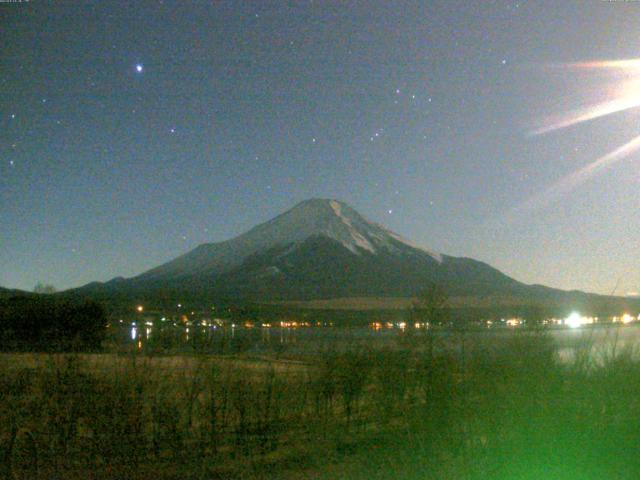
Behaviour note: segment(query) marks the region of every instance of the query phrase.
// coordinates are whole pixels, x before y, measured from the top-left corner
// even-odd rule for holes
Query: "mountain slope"
[[[218,298],[234,298],[258,301],[318,299],[353,297],[407,297],[415,295],[433,282],[444,286],[452,296],[521,298],[531,302],[586,298],[584,293],[562,291],[540,286],[529,286],[515,280],[486,264],[472,259],[446,256],[412,244],[390,230],[366,219],[349,206],[336,200],[314,199],[302,202],[286,212],[230,240],[202,245],[175,259],[130,279],[118,278],[106,283],[93,283],[75,291],[83,294],[108,298],[172,298],[208,301]]]
[[[5,299],[15,297],[19,297],[36,296],[36,294],[22,290],[12,289],[8,289],[0,286],[0,299]]]
[[[312,199],[299,204],[290,210],[264,223],[233,239],[218,243],[204,244],[176,259],[142,274],[136,278],[140,280],[157,280],[195,275],[219,274],[238,266],[249,256],[278,247],[295,245],[314,236],[322,236],[337,241],[354,254],[359,255],[364,251],[375,253],[381,249],[392,250],[408,244],[396,234],[379,225],[368,221],[347,205],[334,200]],[[437,260],[438,254],[427,252]]]

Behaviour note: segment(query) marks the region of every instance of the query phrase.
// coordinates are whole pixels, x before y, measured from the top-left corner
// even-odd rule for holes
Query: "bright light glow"
[[[137,311],[139,312],[143,312],[144,308],[142,305],[138,305],[136,308]]]
[[[568,316],[565,320],[565,325],[567,325],[572,328],[577,328],[581,326],[582,324],[582,318],[580,314],[575,312],[574,312]]]
[[[640,106],[640,94],[637,87],[637,82],[631,82],[625,86],[623,93],[628,90],[631,92],[618,98],[581,109],[572,111],[567,114],[548,120],[544,126],[538,128],[531,133],[534,135],[538,135],[573,126],[577,124],[585,122]]]
[[[539,135],[570,127],[579,124],[613,114],[640,107],[640,58],[633,59],[609,60],[550,65],[555,68],[578,70],[596,70],[598,75],[605,74],[615,82],[613,89],[609,92],[603,87],[606,97],[600,102],[549,118],[544,119],[538,126],[531,131],[531,135]],[[523,211],[545,207],[574,190],[583,183],[608,167],[626,158],[640,149],[640,136],[637,136],[622,146],[604,155],[580,169],[564,177],[550,187],[535,195],[527,201],[514,209],[513,213],[517,214]]]
[[[627,324],[632,322],[633,320],[634,322],[634,317],[633,317],[627,313],[626,313],[622,315],[621,319],[620,319],[623,324]]]
[[[640,134],[627,143],[578,170],[564,177],[550,187],[535,195],[525,202],[517,207],[515,211],[525,211],[545,207],[572,191],[592,177],[601,172],[606,168],[624,159],[633,153],[640,149]]]
[[[140,73],[143,71],[143,65],[141,64],[137,64],[136,67],[135,66],[137,72]]]
[[[587,317],[583,316],[576,312],[572,312],[564,321],[565,325],[571,328],[577,328],[586,325],[592,324],[596,322],[597,318],[591,317]]]
[[[131,329],[131,339],[134,340],[137,338],[137,329],[134,325]]]
[[[561,67],[567,67],[581,69],[612,69],[635,70],[640,74],[640,58],[635,59],[613,60],[608,60],[585,62],[578,62],[561,65]]]
[[[640,83],[640,59],[628,59],[624,60],[611,60],[562,64],[556,66],[563,69],[596,70],[604,70],[619,82],[612,92],[609,99],[565,114],[546,119],[541,126],[531,132],[535,135],[542,134],[568,127],[640,106],[640,91],[638,87]]]

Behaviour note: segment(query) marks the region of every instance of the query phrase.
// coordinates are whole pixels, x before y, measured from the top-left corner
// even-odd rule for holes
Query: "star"
[[[9,163],[12,168],[14,165],[14,161],[12,160],[11,159]]]
[[[15,119],[16,115],[15,114],[11,114],[11,119]]]
[[[171,134],[175,133],[176,129],[175,131],[175,128],[171,128],[170,131],[170,133],[173,133]]]
[[[143,70],[143,65],[141,64],[136,64],[136,67],[135,65],[136,72],[141,73]]]
[[[506,65],[507,61],[506,59],[502,59],[501,63],[504,65]]]

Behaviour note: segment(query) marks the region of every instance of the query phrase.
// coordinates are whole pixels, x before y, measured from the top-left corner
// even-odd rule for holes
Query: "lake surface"
[[[224,326],[167,327],[123,325],[116,329],[117,342],[145,347],[183,348],[212,353],[251,351],[258,353],[270,351],[285,351],[296,354],[315,353],[324,350],[337,350],[353,348],[391,348],[410,338],[406,331],[399,328],[345,327],[316,326],[302,327],[255,327],[251,328]],[[594,360],[599,361],[621,353],[627,353],[639,359],[640,323],[590,325],[577,328],[548,328],[543,331],[552,338],[558,349],[561,360],[568,362],[585,355]],[[455,350],[464,342],[468,344],[499,345],[500,341],[531,332],[521,327],[498,327],[494,328],[469,330],[462,333],[446,329],[439,329],[434,331],[439,344]],[[418,339],[423,335],[423,331],[417,329],[413,334],[413,338]]]

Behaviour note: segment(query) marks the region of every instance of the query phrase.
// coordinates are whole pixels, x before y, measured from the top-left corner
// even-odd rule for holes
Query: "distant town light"
[[[142,305],[138,305],[136,309],[139,312],[143,312],[144,308]]]
[[[634,317],[627,313],[626,313],[622,315],[621,320],[622,323],[625,324],[632,323],[630,322],[634,321]]]
[[[565,320],[564,324],[572,328],[577,328],[581,326],[589,323],[593,323],[593,319],[588,318],[583,316],[576,312],[572,312]]]
[[[572,328],[576,328],[580,326],[581,324],[581,317],[578,313],[574,312],[568,316],[565,321],[565,324]]]
[[[522,325],[523,323],[523,319],[516,317],[514,318],[510,318],[506,320],[506,324],[509,326],[513,327]]]

